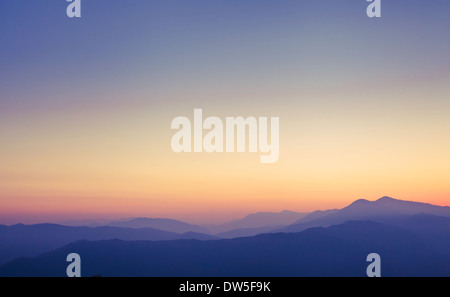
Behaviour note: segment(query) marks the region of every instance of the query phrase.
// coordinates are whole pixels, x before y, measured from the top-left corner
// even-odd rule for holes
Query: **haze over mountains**
[[[260,213],[249,215],[241,219],[221,225],[198,226],[170,219],[137,218],[117,221],[101,227],[74,227],[51,224],[0,226],[0,266],[0,275],[64,275],[66,262],[60,260],[60,256],[70,250],[82,254],[85,274],[144,276],[306,276],[362,275],[366,266],[364,255],[373,252],[382,253],[384,275],[433,276],[450,276],[450,207],[439,206],[384,197],[374,201],[358,200],[343,208],[315,212],[308,214],[285,211],[278,213]],[[140,259],[149,265],[138,264]],[[119,254],[119,260],[112,257]],[[19,257],[36,257],[30,259]]]
[[[153,228],[165,231],[179,233],[193,232],[202,233],[209,233],[209,231],[199,226],[190,224],[175,220],[171,219],[153,218],[136,218],[128,220],[115,221],[108,224],[108,226],[130,228],[136,228],[134,229],[143,228]]]
[[[308,215],[308,213],[299,213],[285,210],[281,212],[260,212],[248,215],[239,220],[235,220],[217,225],[204,225],[203,227],[220,238],[232,238],[257,235],[258,234],[269,232],[277,228],[288,225]]]
[[[207,229],[211,232],[215,234],[225,232],[237,229],[243,229],[258,228],[272,226],[283,226],[291,224],[309,214],[307,213],[302,213],[285,210],[281,212],[260,212],[248,215],[240,219],[216,225],[204,225],[203,227]]]

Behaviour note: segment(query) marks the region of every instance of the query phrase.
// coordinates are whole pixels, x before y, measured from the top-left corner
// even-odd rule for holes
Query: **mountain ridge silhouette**
[[[0,276],[65,276],[65,256],[69,253],[75,252],[80,254],[82,261],[82,275],[87,276],[95,275],[110,276],[181,276],[185,277],[196,276],[251,276],[255,277],[270,276],[365,276],[365,270],[368,264],[365,258],[370,253],[375,252],[380,254],[382,261],[382,276],[450,276],[450,255],[441,254],[423,238],[412,231],[382,223],[367,221],[349,221],[342,224],[325,228],[321,227],[312,228],[296,233],[275,233],[232,239],[225,239],[208,241],[190,240],[155,241],[125,241],[117,240],[95,241],[79,241],[33,258],[20,258],[0,266]],[[446,242],[439,250],[450,249]],[[417,218],[409,218],[421,225]],[[437,217],[438,224],[442,218]]]
[[[358,199],[342,209],[336,209],[324,211],[317,213],[316,212],[299,220],[288,226],[272,230],[271,232],[298,232],[313,227],[322,226],[324,227],[342,223],[349,220],[365,220],[370,219],[378,222],[382,222],[392,217],[411,215],[419,213],[427,213],[432,215],[450,217],[450,207],[446,206],[439,206],[426,203],[408,201],[396,199],[386,196],[373,201],[362,199]]]

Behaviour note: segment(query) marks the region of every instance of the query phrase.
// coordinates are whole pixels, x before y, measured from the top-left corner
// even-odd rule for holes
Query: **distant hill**
[[[317,213],[313,213],[309,216],[303,218],[288,226],[274,230],[273,232],[297,232],[305,230],[312,227],[325,227],[342,223],[351,220],[370,220],[379,222],[383,222],[402,217],[422,213],[439,216],[450,217],[450,207],[444,206],[439,206],[423,203],[399,200],[388,197],[383,197],[375,201],[370,201],[362,199],[357,200],[345,208],[338,210],[331,210]]]
[[[275,229],[281,228],[284,226],[270,226],[268,227],[247,228],[245,228],[235,229],[220,233],[217,233],[216,236],[220,238],[228,238],[228,239],[241,237],[245,237],[254,236],[259,234],[270,233]]]
[[[55,224],[67,226],[79,226],[96,227],[108,225],[110,222],[111,224],[111,220],[105,219],[94,219],[90,220],[88,219],[86,220],[67,220],[59,222],[56,222]]]
[[[367,221],[350,221],[342,224],[326,228],[313,228],[297,233],[276,233],[236,239],[204,241],[193,240],[153,241],[137,241],[129,242],[117,240],[99,241],[79,241],[34,258],[21,258],[0,266],[0,276],[64,276],[67,265],[65,261],[67,254],[74,252],[80,254],[82,263],[82,276],[98,275],[109,276],[259,276],[364,276],[368,264],[365,259],[369,253],[375,252],[381,255],[381,276],[450,276],[450,257],[437,252],[441,250],[450,250],[447,242],[441,243],[438,248],[429,245],[426,239],[412,231],[389,225]],[[437,227],[433,223],[426,227],[420,217],[410,217],[410,222],[421,228]]]
[[[340,210],[338,209],[331,209],[329,210],[318,210],[313,212],[294,222],[293,224],[315,220],[337,212]]]
[[[161,218],[135,218],[128,220],[123,220],[112,222],[107,226],[130,228],[153,228],[165,231],[179,233],[193,232],[202,233],[209,233],[207,230],[201,227],[183,222],[171,219]]]
[[[229,222],[223,224],[215,225],[204,225],[203,227],[208,230],[213,234],[217,234],[227,232],[232,230],[247,229],[263,228],[268,229],[267,227],[271,227],[284,226],[289,225],[302,218],[309,214],[290,211],[285,210],[281,212],[260,212],[248,215],[240,219]]]
[[[204,240],[216,238],[209,235],[192,232],[181,234],[150,228],[137,229],[113,227],[75,227],[52,224],[44,224],[28,225],[18,224],[11,226],[0,226],[0,264],[4,263],[18,257],[32,256],[61,247],[69,243],[80,240],[102,240],[111,239],[134,240],[164,240],[187,239],[199,239]]]

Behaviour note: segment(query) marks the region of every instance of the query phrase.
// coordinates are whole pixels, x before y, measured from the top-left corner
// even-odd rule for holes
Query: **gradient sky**
[[[137,216],[178,218],[194,222],[222,221],[256,211],[305,211],[343,207],[359,198],[373,200],[385,195],[402,199],[450,206],[450,2],[443,0],[382,0],[382,19],[369,19],[365,13],[367,2],[362,0],[325,0],[315,1],[285,0],[189,0],[185,1],[117,0],[82,0],[82,19],[69,19],[65,13],[67,2],[60,0],[5,0],[0,2],[0,223],[7,224],[105,217],[113,218]],[[280,116],[280,158],[276,164],[260,164],[259,153],[176,154],[171,151],[171,120],[177,116],[193,117],[193,108],[202,108],[204,116]]]

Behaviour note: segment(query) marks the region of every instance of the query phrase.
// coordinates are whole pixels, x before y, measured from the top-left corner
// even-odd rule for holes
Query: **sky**
[[[177,218],[192,222],[218,222],[258,211],[309,211],[343,207],[360,198],[374,200],[383,196],[442,205],[450,205],[450,40],[450,2],[442,0],[423,1],[413,0],[382,1],[382,18],[371,19],[366,16],[367,1],[233,0],[163,0],[82,0],[82,18],[72,19],[66,16],[67,2],[62,0],[3,0],[0,6],[0,224],[27,223],[93,218],[115,218],[140,216]],[[276,164],[259,163],[260,153],[174,153],[171,148],[171,120],[178,116],[193,118],[194,108],[202,108],[204,116],[280,117],[280,155]]]

